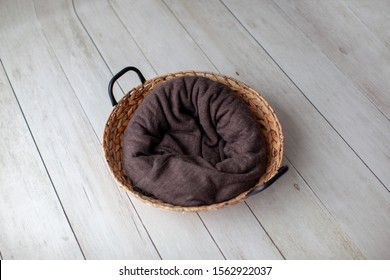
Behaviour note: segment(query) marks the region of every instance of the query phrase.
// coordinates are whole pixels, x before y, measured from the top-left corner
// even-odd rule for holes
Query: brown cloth
[[[125,173],[136,188],[149,195],[171,204],[182,206],[195,206],[212,204],[228,200],[235,197],[253,186],[265,171],[266,159],[266,150],[265,143],[258,124],[245,103],[228,87],[222,84],[203,77],[182,77],[170,80],[161,84],[147,96],[136,110],[125,131],[122,144],[123,150],[123,166]]]

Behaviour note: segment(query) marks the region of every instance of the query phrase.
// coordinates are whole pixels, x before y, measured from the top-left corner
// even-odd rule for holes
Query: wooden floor
[[[224,1],[136,0],[0,0],[0,259],[390,259],[390,2],[386,0],[348,0],[312,1],[266,0]],[[240,204],[212,212],[182,213],[163,211],[146,205],[119,189],[108,171],[101,146],[103,128],[112,109],[107,94],[108,81],[116,72],[128,65],[137,66],[148,79],[166,73],[189,69],[219,72],[238,79],[261,92],[275,110],[283,126],[285,138],[285,162],[291,169],[270,188]],[[140,83],[135,76],[126,75],[115,89],[118,97]]]

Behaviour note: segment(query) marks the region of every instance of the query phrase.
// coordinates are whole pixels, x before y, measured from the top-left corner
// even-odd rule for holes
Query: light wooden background
[[[169,0],[57,0],[0,0],[0,259],[328,259],[390,259],[390,0],[337,0],[323,1],[255,0],[191,1]],[[107,84],[112,75],[127,65],[138,66],[147,78],[170,72],[193,69],[218,72],[237,78],[261,92],[274,108],[284,128],[285,140],[285,162],[291,170],[264,192],[238,205],[213,212],[185,213],[167,212],[147,206],[118,189],[107,168],[101,146],[103,128],[112,109],[107,94]],[[118,97],[140,83],[134,75],[127,75],[115,89]]]

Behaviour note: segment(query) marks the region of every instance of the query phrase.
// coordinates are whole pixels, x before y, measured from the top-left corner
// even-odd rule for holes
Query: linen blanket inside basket
[[[194,206],[207,205],[221,202],[234,198],[254,185],[265,171],[266,163],[266,146],[258,124],[246,104],[227,86],[204,77],[188,77],[177,78],[164,82],[153,90],[143,101],[136,110],[124,133],[122,141],[122,162],[124,171],[135,187],[145,194],[174,205],[183,206]]]

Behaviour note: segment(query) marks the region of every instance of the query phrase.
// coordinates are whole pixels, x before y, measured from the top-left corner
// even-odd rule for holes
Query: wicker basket
[[[119,185],[127,191],[139,199],[147,203],[160,208],[185,212],[194,211],[201,211],[217,209],[240,202],[249,196],[257,193],[267,188],[278,178],[288,170],[287,166],[281,166],[283,155],[283,136],[281,126],[273,110],[260,94],[245,84],[234,79],[223,75],[209,72],[191,71],[186,71],[162,75],[146,81],[141,72],[136,67],[126,67],[112,78],[109,85],[109,95],[113,106],[115,106],[109,117],[104,130],[103,141],[103,147],[106,159],[110,170]],[[265,172],[254,187],[227,201],[210,205],[186,207],[169,204],[157,199],[145,195],[135,189],[130,181],[124,173],[122,166],[122,148],[121,146],[123,134],[133,114],[146,95],[163,82],[174,78],[184,76],[199,76],[206,77],[212,80],[220,82],[230,87],[238,96],[242,98],[252,112],[256,117],[266,140],[267,150],[267,166]],[[113,86],[117,79],[128,71],[133,71],[137,73],[142,83],[131,90],[117,103],[113,95]]]

